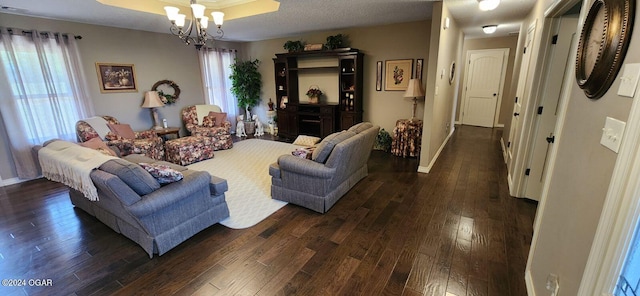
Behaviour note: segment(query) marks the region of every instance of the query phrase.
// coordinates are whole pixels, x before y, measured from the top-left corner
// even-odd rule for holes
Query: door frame
[[[503,63],[502,67],[500,84],[498,92],[498,96],[494,112],[493,127],[499,126],[498,124],[504,89],[504,85],[506,77],[506,71],[508,64],[509,53],[510,49],[508,48],[495,48],[493,49],[467,50],[466,55],[465,61],[464,80],[464,86],[462,92],[462,101],[460,106],[460,110],[458,110],[458,116],[460,124],[463,124],[464,120],[464,111],[466,108],[468,102],[467,95],[467,88],[468,78],[470,66],[470,58],[471,54],[475,53],[490,52],[501,52],[503,55]]]
[[[540,50],[544,52],[543,66],[538,73],[545,73],[546,68],[548,68],[550,51],[549,45],[552,41],[554,24],[559,22],[560,17],[578,3],[583,2],[582,9],[578,21],[577,33],[582,25],[586,16],[589,0],[555,0],[548,7],[544,14],[545,17],[543,25],[543,29]],[[544,211],[550,186],[550,182],[553,178],[557,156],[557,152],[559,145],[553,145],[549,154],[549,162],[548,173],[545,177],[545,179],[540,200],[534,221],[534,232],[530,246],[525,272],[525,282],[528,295],[536,295],[533,286],[533,280],[531,272],[532,263],[531,258],[536,248],[540,226],[544,216]],[[557,122],[554,133],[561,142],[567,112],[569,95],[575,86],[575,83],[570,83],[562,95],[558,108],[558,115]],[[574,77],[575,73],[575,67],[570,67],[569,76]],[[570,58],[575,61],[576,53],[574,50]],[[577,47],[577,37],[573,45]],[[543,76],[541,74],[536,76]]]
[[[575,59],[575,54],[577,46],[575,40],[579,34],[577,27],[578,18],[575,17],[567,18],[563,15],[553,19],[555,20],[550,25],[553,36],[559,34],[562,26],[568,29],[572,23],[563,25],[563,19],[573,19],[569,22],[576,22],[576,27],[573,28],[573,37],[568,45],[567,52],[559,52],[562,54],[561,59],[565,62],[561,78],[562,82],[556,92],[548,93],[550,81],[557,79],[550,74],[553,67],[554,62],[559,61],[555,59],[559,49],[560,43],[552,45],[552,43],[548,44],[547,50],[549,54],[546,64],[543,82],[544,91],[540,92],[540,95],[535,106],[544,106],[544,112],[557,111],[556,119],[554,123],[553,135],[558,142],[559,140],[556,128],[560,115],[562,100],[569,96],[569,92],[572,88],[572,84],[574,80],[574,74],[573,67],[568,67]],[[542,135],[540,135],[540,130],[542,122],[542,115],[539,113],[532,117],[533,125],[533,132],[529,141],[528,159],[526,165],[527,168],[533,168],[534,155],[539,148],[546,150],[548,149],[546,161],[547,166],[550,164],[551,158],[552,146],[537,147],[536,145]],[[530,191],[531,182],[536,182],[532,180],[537,173],[532,171],[532,174],[523,178],[522,196],[527,198],[539,201],[542,194],[542,188],[544,185],[544,179],[541,179],[542,183],[540,186],[538,196],[527,196]],[[557,96],[558,100],[555,110],[547,110],[548,106],[543,105],[545,98],[549,96]],[[549,166],[545,170],[549,173]],[[570,36],[560,36],[563,37],[572,37]]]

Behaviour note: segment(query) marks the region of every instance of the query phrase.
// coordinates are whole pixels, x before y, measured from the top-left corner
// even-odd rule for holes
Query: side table
[[[158,136],[162,137],[165,141],[167,140],[167,136],[173,134],[175,135],[175,139],[180,138],[179,134],[180,128],[176,127],[170,127],[166,128],[158,129],[154,130]]]
[[[392,139],[392,146],[391,151],[393,155],[404,157],[415,157],[419,156],[421,148],[421,140],[423,125],[422,120],[412,120],[401,119],[396,122],[396,126],[393,131]]]

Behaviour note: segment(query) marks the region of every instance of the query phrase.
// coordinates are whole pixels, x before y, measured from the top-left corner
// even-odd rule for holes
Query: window
[[[640,296],[640,235],[638,230],[640,227],[640,223],[636,227],[635,234],[629,252],[628,252],[620,278],[616,288],[615,296]]]
[[[3,74],[0,78],[0,84],[6,91],[7,95],[0,98],[2,113],[19,177],[24,178],[32,178],[37,176],[34,162],[31,158],[31,147],[51,139],[75,140],[75,123],[93,113],[92,105],[86,92],[82,67],[74,37],[62,34],[31,32],[0,28],[0,67]]]
[[[223,111],[227,113],[228,120],[234,126],[238,112],[238,105],[237,98],[230,92],[231,86],[231,82],[230,78],[231,72],[230,66],[235,62],[236,54],[235,50],[211,48],[202,48],[199,54],[201,65],[204,89],[206,103],[220,106]]]

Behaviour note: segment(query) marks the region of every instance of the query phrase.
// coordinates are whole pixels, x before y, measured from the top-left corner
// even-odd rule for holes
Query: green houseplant
[[[260,72],[258,70],[259,60],[255,60],[241,61],[235,58],[235,63],[231,65],[232,74],[230,76],[232,83],[231,92],[235,95],[238,100],[238,106],[246,111],[245,121],[251,121],[249,109],[255,106],[259,103],[260,99],[261,84],[262,84]]]
[[[386,152],[390,152],[392,143],[392,138],[390,134],[386,131],[385,132],[384,128],[379,131],[374,144],[374,150],[381,150]]]
[[[325,47],[329,50],[345,47],[345,36],[341,34],[337,34],[337,35],[328,36],[326,39]]]
[[[288,40],[283,46],[283,48],[289,52],[299,52],[303,50],[304,48],[304,43],[301,41],[294,41]]]

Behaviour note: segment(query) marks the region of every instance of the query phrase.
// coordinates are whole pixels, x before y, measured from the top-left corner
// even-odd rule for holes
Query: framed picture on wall
[[[96,62],[96,67],[101,93],[128,92],[137,92],[137,88],[134,65],[132,64],[97,63]]]
[[[385,91],[402,91],[406,90],[413,70],[413,59],[403,59],[401,60],[387,60],[385,63]]]
[[[415,78],[420,80],[420,81],[422,80],[423,64],[424,59],[417,59],[416,61]]]
[[[381,91],[382,89],[382,61],[379,61],[378,60],[376,70],[377,68],[376,77],[376,91]]]

